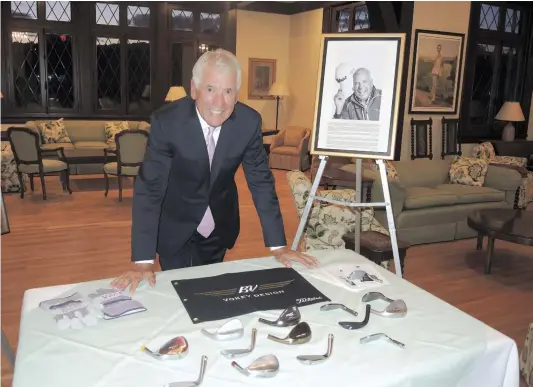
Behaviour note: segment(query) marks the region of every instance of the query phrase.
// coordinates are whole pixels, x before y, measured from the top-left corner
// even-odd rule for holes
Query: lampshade
[[[284,83],[280,82],[274,82],[270,89],[269,94],[273,96],[288,96],[289,92],[288,88]]]
[[[187,95],[183,87],[181,86],[171,86],[169,90],[165,99],[165,101],[175,101]]]
[[[495,119],[503,121],[513,121],[511,122],[526,121],[524,116],[519,102],[505,102],[499,111],[495,118]]]

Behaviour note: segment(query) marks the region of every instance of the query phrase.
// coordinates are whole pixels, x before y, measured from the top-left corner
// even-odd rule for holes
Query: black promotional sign
[[[296,271],[291,268],[276,268],[262,270],[224,274],[216,276],[183,280],[173,280],[172,284],[180,298],[194,324],[209,321],[231,318],[259,311],[274,310],[282,310],[292,305],[303,306],[331,300],[320,292]]]

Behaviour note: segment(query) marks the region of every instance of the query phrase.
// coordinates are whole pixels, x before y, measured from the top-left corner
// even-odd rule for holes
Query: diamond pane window
[[[221,19],[219,14],[207,13],[200,13],[200,31],[203,33],[218,33],[220,29]]]
[[[71,20],[71,2],[67,1],[46,1],[46,19],[51,21],[55,21],[70,22]]]
[[[40,77],[39,54],[39,41],[37,33],[27,32],[12,32],[12,59],[14,77],[15,103],[17,107],[30,107],[37,108],[41,106],[41,90]]]
[[[491,95],[490,96],[494,69],[494,55],[495,47],[494,45],[478,44],[478,52],[475,59],[475,71],[474,78],[470,111],[470,122],[473,124],[485,124],[489,118],[489,114]]]
[[[130,39],[127,42],[127,59],[128,81],[127,85],[128,93],[128,111],[145,110],[149,110],[151,106],[150,101],[150,41]]]
[[[344,9],[336,12],[337,32],[344,32],[349,30],[349,24],[350,10],[348,9]]]
[[[119,26],[119,5],[110,3],[96,3],[96,23],[102,25],[115,26]]]
[[[35,1],[11,1],[11,13],[12,17],[17,18],[29,19],[34,20],[38,19],[37,2]]]
[[[127,6],[127,14],[128,26],[133,27],[150,27],[150,7],[132,6]]]
[[[355,8],[354,15],[354,30],[360,30],[369,29],[370,25],[367,6],[366,5],[364,6],[360,6]]]
[[[494,6],[485,4],[482,3],[480,13],[480,28],[483,29],[496,31],[499,27],[499,15],[500,9],[498,6]]]
[[[520,15],[520,10],[508,9],[507,8],[506,13],[505,32],[513,33],[515,34],[519,34],[520,32],[520,19],[521,13]]]
[[[190,31],[194,30],[193,29],[193,13],[190,11],[188,11],[173,9],[171,14],[172,22],[172,30]]]
[[[99,109],[118,109],[121,104],[121,71],[120,38],[97,37],[96,40],[96,49],[97,89],[97,105]]]
[[[74,93],[72,47],[72,35],[50,33],[46,35],[46,54],[48,106],[52,108],[74,108]]]

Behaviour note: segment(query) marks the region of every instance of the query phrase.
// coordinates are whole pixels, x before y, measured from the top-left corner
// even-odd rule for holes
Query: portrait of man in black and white
[[[356,120],[379,121],[380,113],[382,91],[374,86],[374,81],[370,71],[366,68],[359,68],[353,72],[353,93],[347,97],[341,88],[334,96],[335,108],[335,113],[333,118],[338,119]]]

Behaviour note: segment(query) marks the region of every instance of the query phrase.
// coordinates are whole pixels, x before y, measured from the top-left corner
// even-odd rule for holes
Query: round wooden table
[[[529,211],[513,209],[485,209],[475,211],[468,216],[468,226],[478,232],[477,243],[477,250],[481,250],[484,236],[488,237],[487,255],[485,267],[485,274],[490,274],[495,239],[504,240],[512,243],[533,246],[533,212]]]

